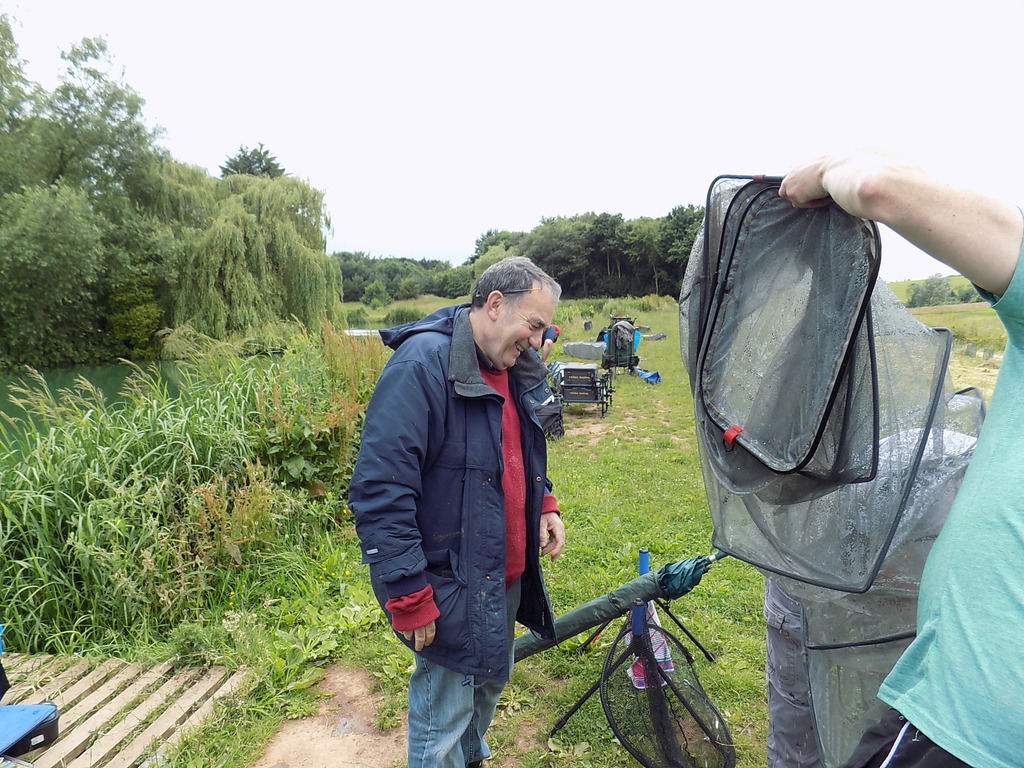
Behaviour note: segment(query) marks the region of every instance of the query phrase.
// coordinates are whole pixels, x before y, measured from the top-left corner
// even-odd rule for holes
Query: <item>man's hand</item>
[[[951,185],[929,176],[915,166],[879,150],[863,149],[857,151],[824,157],[794,169],[781,182],[779,195],[799,207],[806,208],[828,204],[828,197],[851,215],[883,223],[928,254],[956,270],[980,287],[997,295],[1004,294],[1018,266],[1024,229],[1020,212],[1017,208],[978,192]]]
[[[416,628],[415,630],[403,631],[402,634],[406,639],[414,642],[414,650],[418,652],[422,650],[423,648],[432,644],[435,638],[436,629],[435,622],[431,621],[430,623],[422,627]]]
[[[541,555],[549,555],[553,561],[559,556],[565,544],[565,527],[559,515],[553,511],[541,515],[540,528]]]

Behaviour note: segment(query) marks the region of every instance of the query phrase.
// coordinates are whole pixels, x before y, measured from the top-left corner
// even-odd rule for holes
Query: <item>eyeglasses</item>
[[[534,286],[534,287],[519,289],[513,289],[502,291],[498,291],[503,295],[508,295],[528,293],[538,292],[542,290],[542,286]],[[484,295],[478,293],[474,295],[476,299],[483,299]]]
[[[506,295],[528,293],[538,292],[541,290],[541,286],[536,286],[529,288],[508,290],[506,291],[501,291],[502,295]]]

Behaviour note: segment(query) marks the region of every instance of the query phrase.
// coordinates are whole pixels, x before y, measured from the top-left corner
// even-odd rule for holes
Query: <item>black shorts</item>
[[[895,709],[890,709],[883,718],[866,732],[852,755],[842,768],[971,768],[968,764],[941,748],[919,731]]]

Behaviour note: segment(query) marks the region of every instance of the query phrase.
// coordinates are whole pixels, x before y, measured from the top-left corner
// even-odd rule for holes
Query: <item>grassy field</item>
[[[956,345],[972,347],[971,354],[976,349],[982,351],[987,350],[991,353],[1000,353],[1005,343],[1005,332],[994,311],[986,302],[980,300],[976,302],[913,308],[909,311],[925,324],[934,327],[945,327],[953,331]],[[912,287],[923,280],[909,280],[886,284],[902,302],[907,303]],[[964,276],[955,275],[947,278],[951,288],[958,293],[969,287],[970,283]]]
[[[987,399],[991,396],[1006,340],[1006,334],[993,309],[984,301],[969,303],[914,308],[909,311],[926,326],[950,328],[954,336],[954,354],[950,364],[951,376],[956,387],[976,386],[984,392]],[[912,287],[921,280],[909,280],[887,284],[898,297],[906,304]],[[959,292],[970,285],[969,280],[959,275],[947,277],[953,291]]]
[[[954,354],[950,362],[950,373],[955,387],[975,386],[982,390],[987,398],[991,397],[1006,341],[1006,333],[995,312],[985,301],[975,303],[915,308],[909,311],[919,320],[927,326],[950,328],[954,337]]]
[[[178,664],[247,666],[257,683],[184,742],[168,766],[251,766],[281,720],[311,714],[320,704],[315,685],[327,663],[353,665],[373,671],[385,696],[378,725],[398,725],[413,657],[393,636],[373,598],[344,497],[345,453],[358,427],[357,408],[371,388],[383,356],[375,339],[326,332],[294,338],[283,355],[255,359],[230,352],[203,357],[193,383],[172,399],[156,382],[136,384],[126,408],[108,409],[90,390],[61,404],[47,394],[27,395],[46,416],[47,428],[36,432],[32,450],[0,454],[6,499],[0,506],[0,543],[9,557],[0,566],[0,603],[7,606],[5,643],[12,649],[175,660]],[[649,548],[652,568],[710,551],[712,531],[695,442],[692,399],[680,360],[677,306],[672,298],[563,301],[555,316],[565,339],[589,339],[613,315],[627,315],[663,338],[640,343],[641,367],[662,375],[658,384],[619,372],[611,407],[603,418],[596,406],[574,404],[564,410],[565,436],[550,443],[550,472],[569,532],[564,557],[545,565],[552,602],[559,615],[613,589],[636,576],[638,549]],[[493,768],[559,766],[626,768],[636,764],[613,739],[597,696],[592,697],[551,741],[547,733],[598,677],[613,631],[586,648],[580,636],[521,662],[503,698],[489,739],[498,756]],[[763,578],[751,566],[726,558],[689,594],[673,602],[670,609],[716,657],[712,663],[696,652],[696,672],[733,733],[740,768],[765,766],[764,622],[761,613]],[[979,386],[990,395],[999,357],[954,356],[953,383]],[[426,297],[365,313],[368,326],[378,327],[396,305],[423,315],[448,301]],[[48,601],[28,596],[29,562],[50,569],[36,579]],[[973,310],[958,306],[944,308],[946,325]],[[322,495],[306,494],[315,478],[327,481]]]
[[[991,399],[999,369],[1001,358],[1001,354],[990,357],[979,355],[968,355],[955,351],[950,360],[949,367],[951,379],[955,388],[977,387],[984,393],[986,401]]]
[[[934,327],[946,327],[953,331],[957,343],[972,345],[980,349],[991,349],[1001,353],[1006,340],[1005,331],[992,308],[986,302],[981,301],[973,303],[914,308],[910,311],[924,324]]]

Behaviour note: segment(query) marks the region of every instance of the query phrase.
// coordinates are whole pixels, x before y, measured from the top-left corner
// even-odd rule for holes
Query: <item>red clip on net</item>
[[[723,433],[723,440],[727,446],[732,447],[736,438],[743,430],[743,428],[737,425],[733,425]]]

